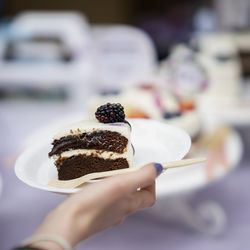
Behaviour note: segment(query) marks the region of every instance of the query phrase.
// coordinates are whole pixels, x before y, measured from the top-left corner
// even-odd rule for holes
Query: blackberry
[[[101,106],[97,108],[97,110],[95,113],[96,119],[103,123],[108,123],[123,122],[125,121],[125,117],[124,110],[123,106],[119,103],[115,104],[108,103],[106,104]]]

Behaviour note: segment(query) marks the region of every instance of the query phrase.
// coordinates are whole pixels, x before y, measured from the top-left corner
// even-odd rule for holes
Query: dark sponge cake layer
[[[114,170],[127,168],[130,166],[125,158],[109,159],[105,159],[94,156],[80,155],[76,155],[78,156],[73,156],[68,158],[60,157],[55,163],[56,166],[58,170],[58,179],[61,180],[68,180],[80,177],[87,174],[95,172],[98,172]]]
[[[68,135],[52,142],[53,147],[48,156],[56,155],[68,150],[77,149],[90,149],[110,151],[118,153],[123,153],[126,148],[128,141],[128,139],[117,132],[105,130],[96,131],[89,133],[85,133],[77,135]]]

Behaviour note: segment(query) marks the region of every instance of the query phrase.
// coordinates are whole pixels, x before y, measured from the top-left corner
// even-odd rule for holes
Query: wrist
[[[27,246],[39,249],[54,250],[73,250],[72,246],[62,237],[58,235],[52,234],[38,234],[25,241],[24,246]]]
[[[61,246],[54,242],[50,241],[42,240],[44,241],[35,242],[31,244],[29,244],[30,247],[39,248],[37,249],[46,250],[44,249],[49,250],[64,250]]]
[[[91,223],[91,218],[90,213],[91,212],[87,211],[83,214],[82,210],[82,206],[80,206],[78,201],[77,199],[73,200],[71,200],[71,196],[63,205],[56,208],[55,214],[63,214],[62,216],[62,220],[65,220],[64,221],[63,225],[67,225],[65,229],[60,232],[64,233],[64,235],[63,235],[68,242],[74,247],[81,241],[86,240],[89,236],[89,230]],[[66,213],[64,212],[67,211]]]
[[[79,213],[80,215],[79,209],[77,205],[72,205],[72,203],[68,203],[64,202],[66,203],[60,205],[49,213],[40,227],[36,232],[32,238],[36,237],[40,237],[40,235],[54,235],[63,238],[67,242],[68,242],[70,246],[74,247],[82,240],[86,239],[85,234],[87,227],[88,226],[84,227],[83,223],[79,223]],[[49,249],[57,250],[57,248],[51,248],[47,247],[48,243],[50,247],[51,242],[44,241],[42,242],[36,242],[37,247],[41,245],[45,246]]]

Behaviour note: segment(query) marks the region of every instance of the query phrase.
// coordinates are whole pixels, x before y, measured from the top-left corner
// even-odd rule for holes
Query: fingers
[[[140,198],[138,194],[134,194],[138,199],[138,204],[143,204],[139,201],[143,201],[143,197],[145,197],[147,193],[151,194],[155,192],[153,188],[155,179],[160,172],[161,172],[162,168],[161,166],[157,168],[156,164],[151,163],[151,164],[146,165],[138,170],[130,173],[124,174],[119,175],[108,178],[102,181],[85,186],[82,191],[76,194],[72,196],[79,201],[86,202],[86,197],[90,203],[91,202],[96,203],[96,199],[104,205],[109,205],[109,204],[129,195],[135,193],[139,187],[144,192],[141,192],[142,196]],[[86,194],[83,197],[82,193]]]
[[[153,184],[139,191],[134,192],[132,195],[133,198],[132,198],[130,206],[131,206],[131,210],[135,211],[149,207],[153,206],[155,203],[156,199],[155,186],[155,181]]]
[[[146,165],[137,171],[112,177],[107,180],[107,184],[109,181],[110,185],[115,185],[118,191],[122,195],[127,193],[131,193],[135,191],[139,188],[141,188],[142,189],[151,185],[154,183],[155,179],[161,170],[156,170],[158,169],[154,166],[157,164],[149,163],[151,164]]]
[[[149,207],[153,206],[155,202],[155,183],[154,183],[148,187],[143,189],[139,191],[135,191],[135,192],[121,199],[119,202],[121,210],[124,215],[125,216],[129,215],[139,210]]]

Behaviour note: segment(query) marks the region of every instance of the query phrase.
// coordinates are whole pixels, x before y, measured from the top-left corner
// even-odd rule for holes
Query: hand
[[[120,224],[130,214],[136,211],[152,206],[155,202],[155,179],[162,170],[161,164],[148,164],[137,171],[108,178],[102,181],[88,184],[82,188],[80,192],[73,194],[52,211],[48,215],[41,226],[35,234],[35,235],[44,234],[53,234],[62,236],[66,240],[73,246],[92,235],[110,227]],[[34,246],[47,249],[61,249],[50,242],[37,242]]]

